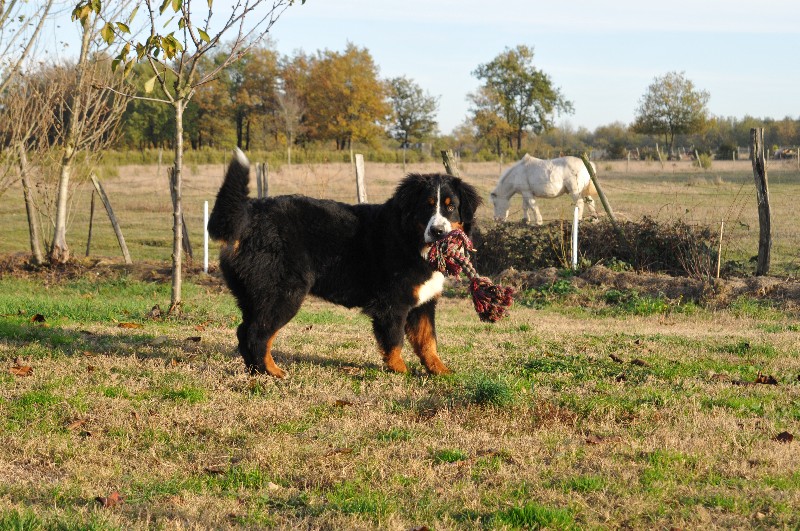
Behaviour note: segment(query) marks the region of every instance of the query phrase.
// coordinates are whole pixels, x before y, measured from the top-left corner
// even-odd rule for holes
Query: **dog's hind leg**
[[[422,306],[412,309],[407,318],[405,328],[406,335],[415,353],[429,372],[436,375],[446,374],[451,372],[438,356],[435,328],[435,307],[436,301],[430,301]]]
[[[373,315],[373,330],[386,368],[392,372],[407,373],[407,367],[401,355],[403,339],[403,327],[405,321],[401,315],[392,314],[394,315],[383,315],[377,316]]]
[[[287,373],[276,364],[272,356],[272,344],[279,330],[284,326],[294,317],[301,307],[306,291],[301,289],[294,292],[289,291],[271,299],[262,298],[262,306],[246,331],[246,349],[249,355],[244,357],[246,363],[252,372],[265,372],[275,377],[284,378]],[[266,300],[277,301],[269,304]]]

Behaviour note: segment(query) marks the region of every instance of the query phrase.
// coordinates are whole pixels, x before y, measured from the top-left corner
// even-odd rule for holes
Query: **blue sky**
[[[489,61],[506,48],[524,44],[535,49],[535,63],[575,106],[574,114],[556,117],[556,124],[591,129],[617,121],[631,123],[638,102],[654,78],[670,71],[682,71],[698,88],[710,91],[709,111],[716,116],[753,116],[779,118],[800,116],[800,0],[767,1],[754,8],[753,3],[739,0],[672,0],[668,2],[610,1],[438,0],[306,0],[305,6],[298,3],[285,11],[270,33],[280,53],[289,54],[298,48],[310,53],[324,49],[342,51],[348,42],[369,49],[384,78],[407,75],[440,100],[438,119],[441,132],[448,133],[466,118],[469,107],[466,95],[475,90],[480,82],[470,74],[478,65]],[[218,13],[231,4],[218,0],[213,5]],[[59,31],[48,37],[56,43]]]

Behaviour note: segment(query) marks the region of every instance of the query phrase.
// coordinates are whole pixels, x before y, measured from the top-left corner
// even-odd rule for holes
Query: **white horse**
[[[523,201],[523,221],[528,223],[530,219],[528,212],[531,208],[534,213],[536,224],[541,225],[543,220],[534,198],[553,198],[568,193],[579,210],[579,219],[583,216],[584,202],[587,205],[593,217],[598,217],[591,194],[597,194],[588,171],[580,158],[570,156],[547,160],[539,159],[526,154],[521,160],[501,175],[497,185],[490,195],[494,208],[494,216],[496,221],[503,221],[507,218],[510,200],[514,194],[521,193]]]

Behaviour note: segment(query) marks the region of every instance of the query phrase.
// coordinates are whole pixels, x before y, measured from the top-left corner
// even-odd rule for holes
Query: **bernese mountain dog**
[[[450,372],[437,354],[435,311],[437,300],[443,290],[444,278],[425,259],[431,243],[456,228],[471,234],[476,210],[482,202],[476,189],[459,178],[444,174],[409,174],[398,185],[392,197],[382,204],[350,204],[295,195],[271,197],[257,200],[248,198],[249,162],[243,152],[237,149],[218,194],[208,225],[209,235],[222,242],[219,265],[242,313],[242,322],[237,331],[239,351],[251,373],[265,372],[282,379],[286,374],[273,360],[271,349],[277,332],[294,317],[308,293],[348,308],[359,307],[372,321],[373,331],[387,370],[402,373],[408,371],[400,353],[405,336],[428,372],[439,375]]]

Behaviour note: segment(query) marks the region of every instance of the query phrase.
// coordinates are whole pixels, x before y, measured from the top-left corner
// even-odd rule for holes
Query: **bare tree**
[[[148,98],[171,106],[175,114],[174,144],[175,148],[174,176],[175,192],[173,219],[172,288],[170,312],[177,311],[181,303],[182,275],[182,236],[183,118],[185,108],[199,87],[217,78],[224,69],[241,59],[249,50],[263,39],[286,8],[293,4],[295,0],[240,0],[232,4],[230,16],[218,27],[212,30],[213,0],[206,0],[201,4],[209,7],[195,10],[191,0],[163,1],[157,13],[151,0],[144,0],[149,34],[142,42],[131,40],[128,24],[108,19],[100,33],[109,45],[119,37],[127,43],[115,60],[115,66],[124,65],[124,72],[129,73],[137,61],[145,61],[150,65],[153,76],[145,83],[145,90],[151,92],[157,82],[165,94],[165,98]],[[227,54],[218,57],[214,67],[206,70],[200,68],[203,57],[219,47],[223,38],[232,37],[234,41],[226,47]],[[99,13],[99,3],[94,0],[80,0],[73,12],[74,19],[86,20],[93,13]],[[173,30],[166,34],[158,33],[165,27]],[[202,17],[195,14],[199,11],[205,11]]]
[[[278,110],[278,126],[286,137],[287,149],[287,164],[291,167],[292,155],[292,147],[297,137],[302,131],[302,119],[305,113],[305,108],[301,100],[296,93],[290,90],[279,91],[277,96]]]
[[[32,260],[36,265],[44,262],[41,237],[39,213],[33,180],[36,165],[29,164],[29,152],[36,163],[49,149],[48,134],[53,125],[53,109],[58,101],[60,93],[58,85],[51,83],[36,83],[34,75],[27,75],[16,81],[8,84],[6,90],[0,94],[0,139],[2,139],[0,154],[0,197],[17,180],[21,181],[28,219]]]
[[[54,3],[54,0],[47,0],[35,8],[34,12],[27,16],[24,8],[27,3],[16,0],[11,0],[7,5],[5,0],[0,0],[0,94],[5,91],[31,53]]]

